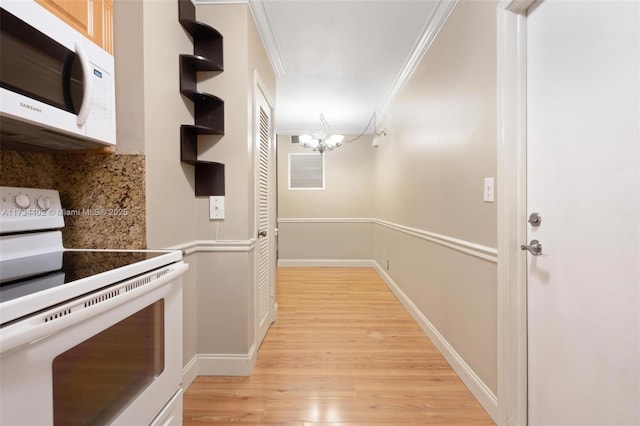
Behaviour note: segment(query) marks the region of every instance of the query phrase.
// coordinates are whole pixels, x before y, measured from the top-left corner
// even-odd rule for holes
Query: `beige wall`
[[[256,70],[271,97],[275,97],[276,86],[274,73],[248,7],[242,4],[197,6],[197,19],[217,29],[224,36],[224,71],[220,73],[200,73],[199,90],[214,94],[225,100],[225,136],[204,136],[199,139],[200,159],[225,163],[226,194],[225,199],[226,218],[218,224],[214,221],[209,221],[209,200],[205,198],[198,198],[198,233],[202,239],[214,239],[217,231],[219,240],[246,240],[254,237],[254,139],[253,124],[254,70]]]
[[[386,117],[383,125],[390,131],[375,153],[374,216],[379,219],[485,246],[496,248],[496,204],[484,203],[482,198],[483,178],[496,176],[496,15],[495,2],[460,1]],[[490,389],[497,393],[497,343],[496,264],[398,231],[377,226],[374,233],[375,259],[382,265],[390,262],[389,275]]]
[[[209,197],[194,197],[194,168],[180,162],[179,125],[193,123],[193,104],[179,93],[178,54],[193,52],[191,39],[178,22],[178,1],[116,1],[116,60],[118,76],[118,150],[125,152],[144,152],[146,156],[146,219],[148,248],[160,248],[192,244],[196,241],[229,240],[249,241],[253,236],[253,130],[252,125],[254,68],[258,70],[271,95],[275,97],[275,76],[259,39],[247,5],[198,5],[196,11],[197,19],[211,25],[224,35],[224,73],[199,73],[199,90],[221,97],[225,102],[225,136],[202,137],[199,143],[200,159],[225,163],[226,193],[226,219],[217,223],[208,219]],[[184,256],[191,269],[184,275],[184,364],[198,354],[247,354],[253,342],[253,253],[250,248],[248,252],[198,252]]]
[[[178,22],[178,10],[177,1],[144,1],[143,6],[144,53],[144,131],[147,166],[146,192],[147,196],[147,239],[149,247],[156,248],[167,247],[196,239],[194,182],[193,167],[180,163],[180,125],[193,123],[191,112],[193,105],[179,93],[179,75],[178,54],[192,52],[192,44],[187,34]]]
[[[278,255],[282,265],[287,260],[311,259],[316,260],[352,260],[373,259],[373,226],[370,222],[360,223],[336,223],[326,222],[304,223],[280,223],[279,224],[278,243]]]
[[[372,223],[336,223],[331,219],[358,218],[370,219],[372,214],[373,188],[371,183],[373,175],[373,157],[375,148],[371,145],[372,137],[368,135],[325,154],[325,190],[288,190],[288,163],[289,153],[310,153],[310,150],[291,144],[291,138],[287,135],[278,135],[278,255],[280,260],[307,259],[371,259],[373,254],[372,249]],[[299,222],[291,223],[287,219],[310,219],[321,219],[312,223]],[[356,136],[346,136],[345,140],[351,140]]]
[[[252,269],[253,257],[251,252],[230,253],[198,253],[198,264],[197,277],[198,287],[197,298],[194,302],[197,313],[197,354],[247,354],[251,347],[253,336],[253,316],[250,312],[253,308],[253,294]]]
[[[218,239],[227,240],[242,240],[250,238],[248,225],[252,219],[253,211],[250,211],[247,195],[253,184],[250,180],[252,165],[249,160],[249,129],[248,102],[251,91],[248,81],[249,71],[248,67],[247,46],[248,42],[247,29],[250,17],[246,5],[201,5],[197,6],[197,19],[217,29],[224,36],[224,71],[220,73],[200,73],[199,90],[214,94],[225,101],[225,136],[205,136],[200,138],[199,147],[199,159],[225,163],[225,179],[226,185],[225,202],[226,218],[218,224]],[[204,197],[198,199],[198,233],[205,239],[216,239],[216,221],[208,221],[209,209],[209,200]]]
[[[288,159],[289,153],[312,153],[310,150],[291,143],[291,137],[287,135],[278,135],[278,218],[314,218],[323,217],[327,218],[340,217],[344,218],[363,217],[371,217],[372,211],[373,190],[371,180],[373,176],[372,161],[376,149],[371,146],[372,138],[369,134],[351,143],[347,143],[331,152],[325,152],[325,190],[288,190]],[[352,139],[356,136],[346,135],[345,141]]]
[[[209,201],[205,198],[198,198],[196,220],[198,237],[203,240],[236,241],[251,241],[255,236],[254,201],[255,197],[254,130],[254,70],[258,73],[271,97],[275,97],[275,75],[258,34],[248,6],[244,4],[197,5],[197,19],[221,31],[224,37],[224,72],[205,77],[199,84],[200,90],[215,94],[225,100],[225,135],[221,137],[211,137],[200,143],[200,158],[225,163],[226,194],[225,199],[225,219],[217,223],[209,220]],[[254,252],[200,253],[198,284],[199,291],[197,303],[199,333],[197,353],[231,354],[247,354],[254,343]]]
[[[114,3],[114,57],[116,81],[116,118],[117,130],[116,139],[117,143],[116,148],[117,152],[123,154],[141,154],[145,153],[144,88],[144,51],[143,16],[143,3],[139,1],[117,0]]]
[[[375,182],[375,216],[394,222],[490,246],[496,247],[496,204],[482,202],[483,177],[495,177],[497,168],[496,146],[496,35],[495,2],[460,1],[388,114],[383,125],[390,131],[377,151]]]

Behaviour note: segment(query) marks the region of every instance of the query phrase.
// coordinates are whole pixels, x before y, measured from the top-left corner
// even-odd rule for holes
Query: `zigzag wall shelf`
[[[218,196],[225,195],[225,183],[224,164],[215,162],[198,160],[198,135],[224,135],[224,101],[216,96],[206,93],[198,92],[197,87],[197,73],[205,71],[223,72],[223,37],[216,29],[195,20],[195,7],[190,0],[178,0],[179,12],[179,22],[190,35],[193,41],[194,55],[183,54],[179,56],[180,75],[180,92],[194,103],[194,125],[182,125],[180,133],[180,161],[194,166],[195,180],[195,196]]]

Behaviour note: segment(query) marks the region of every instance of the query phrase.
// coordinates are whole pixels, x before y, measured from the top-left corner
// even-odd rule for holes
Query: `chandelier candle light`
[[[309,134],[305,134],[298,136],[298,142],[301,147],[309,148],[322,154],[326,151],[331,151],[343,144],[344,136],[336,134],[330,134],[330,127],[322,114],[320,114],[320,131]],[[372,143],[373,147],[379,147],[379,137],[382,135],[387,136],[387,129],[385,128],[381,131],[377,132],[377,118],[375,110],[362,133],[346,142],[353,142],[361,138],[373,124],[373,139]]]
[[[328,132],[330,128],[322,113],[320,116],[320,124],[321,128],[320,131],[309,134],[304,134],[299,136],[299,143],[301,147],[309,148],[322,154],[326,151],[331,151],[336,148],[341,146],[344,139],[344,135],[330,134]]]

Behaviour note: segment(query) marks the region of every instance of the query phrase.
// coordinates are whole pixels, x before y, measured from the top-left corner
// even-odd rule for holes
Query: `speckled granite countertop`
[[[66,212],[63,233],[64,246],[68,248],[129,249],[146,248],[145,168],[145,155],[91,154],[47,153],[23,152],[0,150],[0,186],[12,186],[57,189],[60,193],[62,205]]]

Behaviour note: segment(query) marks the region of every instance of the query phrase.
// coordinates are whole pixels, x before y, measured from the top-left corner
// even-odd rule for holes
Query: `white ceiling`
[[[364,130],[375,110],[379,115],[395,97],[435,35],[440,26],[453,7],[454,2],[433,0],[248,0],[271,59],[278,74],[275,119],[277,133],[294,135],[319,129],[321,112],[333,131],[348,134],[358,134]]]

